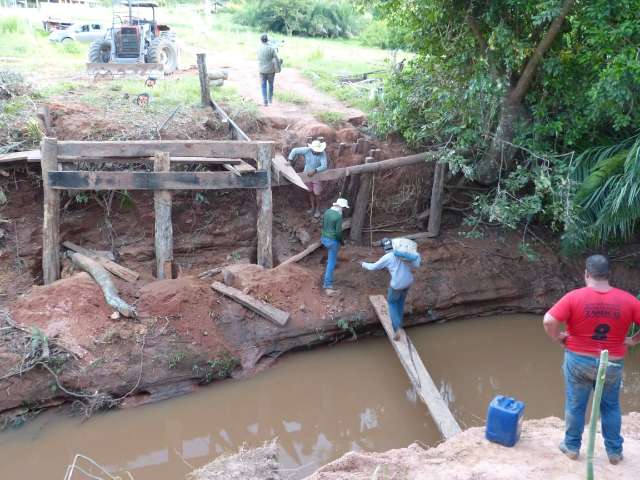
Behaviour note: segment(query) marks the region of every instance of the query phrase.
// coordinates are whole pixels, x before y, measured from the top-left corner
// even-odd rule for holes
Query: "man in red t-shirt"
[[[612,287],[609,283],[609,263],[606,257],[594,254],[586,260],[585,279],[586,287],[574,290],[562,297],[544,316],[544,328],[550,338],[563,344],[565,348],[563,371],[565,379],[565,438],[558,448],[571,459],[578,458],[585,421],[585,414],[590,395],[595,385],[601,350],[608,350],[611,363],[607,369],[601,404],[602,432],[607,453],[611,464],[618,464],[622,459],[621,413],[619,399],[623,362],[627,346],[640,343],[640,332],[631,338],[626,336],[632,323],[640,324],[640,301],[627,292]],[[566,323],[566,331],[561,330],[561,323]]]

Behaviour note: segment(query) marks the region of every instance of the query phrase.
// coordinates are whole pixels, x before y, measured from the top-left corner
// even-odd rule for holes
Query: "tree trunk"
[[[531,56],[526,63],[516,83],[511,88],[503,101],[498,125],[489,150],[485,156],[477,165],[477,180],[481,183],[488,185],[496,183],[502,174],[507,173],[512,167],[516,149],[512,144],[515,135],[517,123],[525,118],[525,111],[522,102],[532,83],[537,69],[542,60],[544,55],[560,32],[564,20],[575,4],[575,0],[564,0],[558,15],[553,21]],[[475,35],[474,27],[471,22],[471,28]]]

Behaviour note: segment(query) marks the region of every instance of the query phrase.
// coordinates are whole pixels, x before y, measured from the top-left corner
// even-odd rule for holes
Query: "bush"
[[[26,26],[24,21],[16,17],[10,17],[6,18],[0,19],[0,33],[5,34],[9,34],[22,33],[26,30]]]
[[[340,37],[352,38],[359,30],[363,18],[355,10],[352,3],[345,0],[250,0],[241,11],[234,16],[235,21],[241,24],[251,26],[261,30],[292,35],[335,38]]]
[[[373,20],[364,27],[358,37],[359,42],[364,46],[369,47],[376,47],[384,49],[401,49],[406,48],[405,33],[398,28],[388,25],[386,21],[382,20]]]

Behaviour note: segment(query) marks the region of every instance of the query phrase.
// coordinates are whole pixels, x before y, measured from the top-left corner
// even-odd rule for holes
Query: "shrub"
[[[391,26],[384,20],[371,20],[362,30],[358,37],[359,42],[364,46],[369,47],[376,47],[384,49],[402,49],[406,47],[405,33],[397,27]]]
[[[262,30],[292,35],[319,37],[351,37],[357,33],[360,28],[362,18],[354,9],[352,3],[345,0],[249,0],[244,9],[236,13],[234,17],[238,23],[258,28]]]

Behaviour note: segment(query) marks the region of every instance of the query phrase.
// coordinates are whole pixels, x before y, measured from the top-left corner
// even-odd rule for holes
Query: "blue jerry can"
[[[523,402],[510,397],[506,397],[502,395],[497,395],[490,403],[488,408],[485,435],[488,440],[508,447],[513,447],[519,439],[525,406]]]

